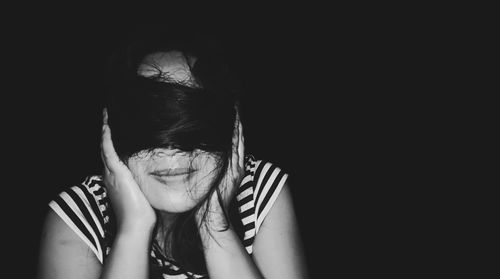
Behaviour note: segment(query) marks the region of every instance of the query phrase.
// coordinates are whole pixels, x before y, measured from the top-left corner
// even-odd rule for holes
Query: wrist
[[[230,225],[229,221],[226,217],[223,210],[220,206],[212,206],[209,208],[202,207],[195,216],[196,222],[200,230],[219,231],[227,229]]]

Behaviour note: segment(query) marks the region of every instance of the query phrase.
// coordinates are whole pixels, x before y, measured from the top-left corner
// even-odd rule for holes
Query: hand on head
[[[104,165],[103,179],[108,191],[117,220],[119,228],[126,230],[143,229],[148,229],[153,227],[156,221],[156,216],[150,204],[145,197],[129,169],[119,158],[115,151],[111,137],[111,132],[107,120],[107,112],[104,108],[103,115],[103,121],[101,145],[101,155]]]

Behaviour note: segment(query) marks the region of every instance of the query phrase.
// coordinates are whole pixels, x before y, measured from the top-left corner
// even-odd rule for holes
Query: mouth
[[[181,178],[183,178],[196,172],[197,171],[196,169],[188,168],[176,168],[172,169],[167,169],[159,170],[151,172],[150,173],[153,177],[161,182],[163,182],[166,180],[177,180]]]

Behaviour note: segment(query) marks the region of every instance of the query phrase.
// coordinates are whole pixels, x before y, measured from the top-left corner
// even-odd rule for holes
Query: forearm
[[[208,271],[210,278],[217,279],[235,278],[248,279],[260,279],[264,278],[250,256],[246,251],[238,236],[231,227],[227,230],[223,231],[219,231],[213,227],[219,227],[209,225],[207,226],[201,226],[200,233],[204,248],[204,253]]]
[[[123,232],[118,233],[114,241],[110,254],[105,262],[100,279],[112,279],[116,278],[125,279],[137,279],[148,278],[149,272],[149,259],[150,245],[152,234],[148,229],[147,231]]]

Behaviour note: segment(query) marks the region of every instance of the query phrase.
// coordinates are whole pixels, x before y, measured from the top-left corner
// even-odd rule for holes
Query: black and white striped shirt
[[[72,187],[60,193],[49,205],[62,219],[90,248],[102,264],[110,251],[114,232],[112,222],[113,215],[104,184],[101,176],[88,176],[81,184]],[[256,159],[248,154],[245,158],[245,174],[236,197],[241,218],[244,228],[244,235],[242,241],[247,253],[252,254],[253,242],[264,220],[277,198],[289,174],[287,174],[274,164]],[[202,278],[202,276],[185,271],[160,256],[153,246],[151,252],[151,260],[160,266],[166,266],[163,278],[175,279],[188,278]]]

